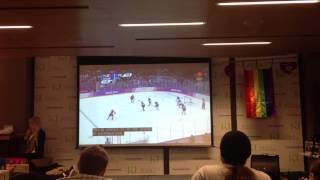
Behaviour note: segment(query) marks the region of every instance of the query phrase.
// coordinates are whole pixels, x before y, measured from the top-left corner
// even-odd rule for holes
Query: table
[[[8,157],[11,155],[15,155],[20,154],[23,152],[24,146],[24,134],[13,134],[9,135],[0,135],[0,157]]]

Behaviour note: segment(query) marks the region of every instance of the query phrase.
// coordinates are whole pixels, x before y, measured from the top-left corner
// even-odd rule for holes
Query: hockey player
[[[159,109],[159,104],[156,100],[155,102],[155,107],[158,111]]]
[[[182,105],[181,103],[182,115],[186,115],[186,107],[183,103]]]
[[[117,113],[112,109],[110,113],[109,114],[108,118],[107,119],[108,121],[111,117],[111,120],[114,120],[114,115]]]
[[[151,106],[152,103],[151,98],[148,98],[148,106]]]
[[[134,103],[134,100],[135,98],[133,94],[130,96],[130,99],[131,103]]]
[[[205,100],[206,99],[202,98],[202,109],[205,110]]]
[[[142,112],[143,111],[145,111],[145,108],[144,110],[145,106],[145,105],[143,101],[141,101]]]
[[[177,106],[180,108],[182,104],[180,97],[177,97],[176,102],[177,102]]]

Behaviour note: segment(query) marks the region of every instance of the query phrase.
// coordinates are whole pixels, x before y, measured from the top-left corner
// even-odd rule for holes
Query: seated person
[[[40,118],[36,116],[33,117],[28,120],[28,128],[24,137],[24,138],[26,141],[27,146],[25,152],[25,157],[27,157],[29,159],[38,159],[43,158],[44,150],[45,138],[46,136],[44,131],[40,126]]]
[[[305,178],[303,177],[299,179],[301,180],[320,180],[320,160],[316,160],[312,162],[309,169],[309,178]]]
[[[309,180],[320,180],[320,160],[315,160],[317,161],[312,162],[310,167],[309,174]]]
[[[309,180],[320,180],[320,160],[317,160],[313,162],[310,167],[309,174]]]
[[[219,165],[211,165],[205,166],[201,168],[193,175],[192,180],[252,180],[271,180],[271,178],[266,174],[262,172],[245,166],[246,161],[251,154],[251,144],[249,138],[243,133],[239,131],[230,131],[225,134],[222,139],[220,144],[220,148],[221,160],[223,164]]]
[[[95,180],[93,179],[100,180],[111,180],[111,179],[103,177],[105,173],[108,164],[109,158],[107,152],[102,147],[96,146],[91,146],[93,147],[86,148],[81,154],[78,163],[78,168],[79,174],[73,176],[60,179],[61,180],[66,180],[81,179],[85,180],[86,179]]]

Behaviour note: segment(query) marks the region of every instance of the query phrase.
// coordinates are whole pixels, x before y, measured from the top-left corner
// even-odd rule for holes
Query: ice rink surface
[[[210,103],[206,102],[205,109],[202,109],[202,100],[182,94],[171,92],[137,92],[131,93],[111,95],[87,98],[80,99],[79,126],[79,145],[102,144],[157,144],[178,139],[211,133],[210,107]],[[152,127],[152,131],[142,132],[126,132],[124,136],[114,136],[110,137],[98,136],[92,136],[92,128],[139,128],[141,127]],[[186,106],[186,115],[182,115],[182,110],[177,105],[176,99],[178,95]],[[107,120],[109,114],[112,109],[116,112],[113,120]],[[135,95],[135,102],[131,104],[130,99],[131,94]],[[159,111],[154,107],[154,103],[156,100],[159,104]],[[142,111],[141,102],[142,100],[145,104],[145,111]],[[152,102],[150,107],[147,98],[151,98]],[[202,141],[200,145],[204,145]],[[211,141],[207,143],[210,145]]]

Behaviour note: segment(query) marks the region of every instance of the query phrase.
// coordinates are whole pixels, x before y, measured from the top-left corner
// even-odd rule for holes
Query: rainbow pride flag
[[[265,118],[270,117],[274,114],[275,110],[274,90],[273,81],[272,69],[258,69],[254,70],[246,70],[244,71],[245,79],[245,91],[246,105],[246,109],[247,117],[250,118]]]

